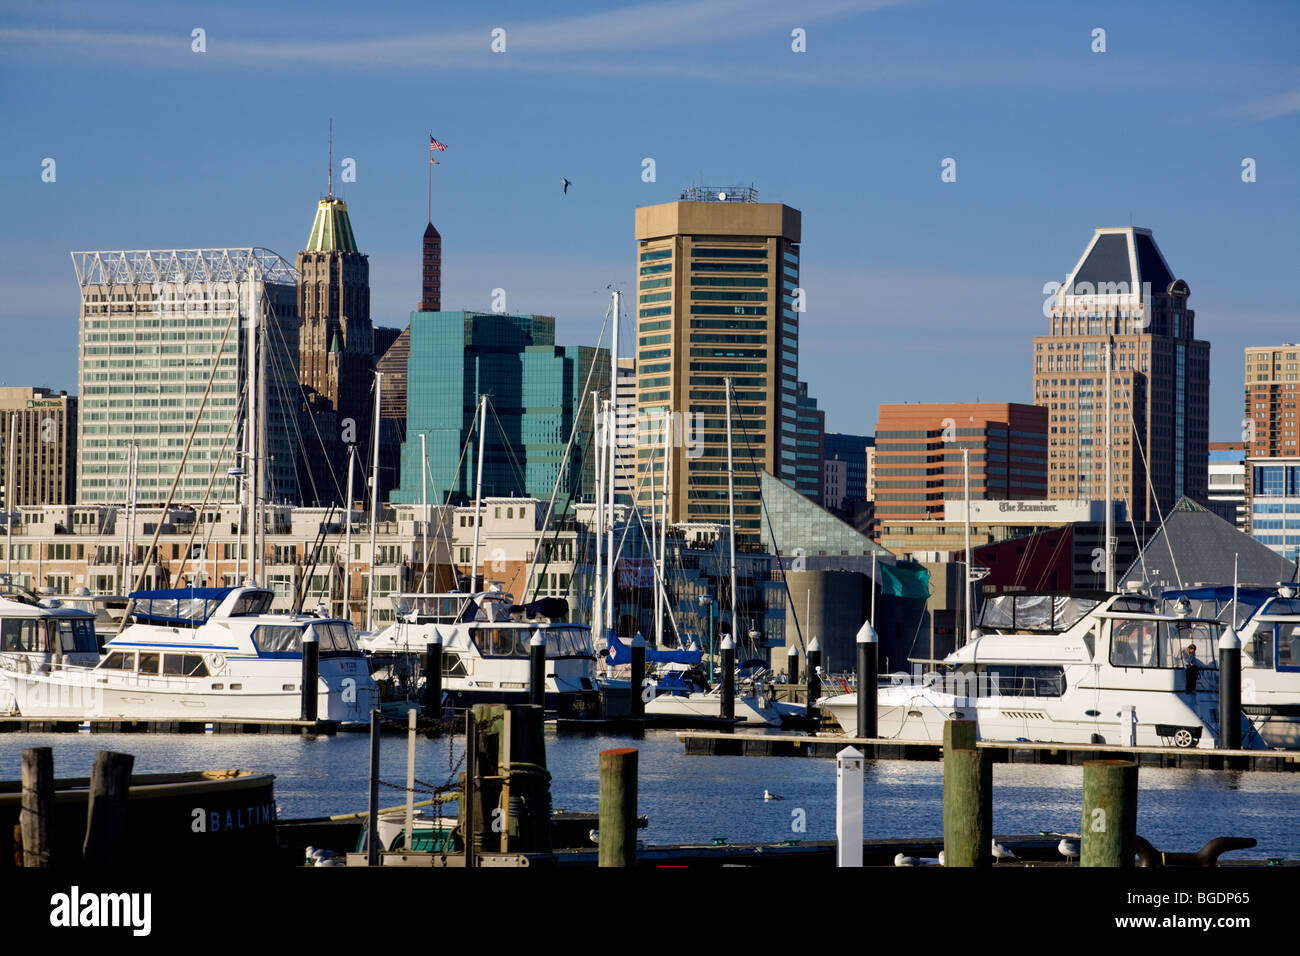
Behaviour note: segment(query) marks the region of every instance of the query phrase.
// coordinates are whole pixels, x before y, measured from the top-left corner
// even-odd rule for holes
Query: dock
[[[991,762],[1077,766],[1092,760],[1130,759],[1142,767],[1217,770],[1291,772],[1300,771],[1300,751],[1216,750],[1186,748],[1126,747],[1115,745],[977,741],[977,750],[990,752]],[[717,733],[690,731],[677,733],[687,755],[834,758],[838,752],[851,745],[870,759],[930,761],[942,760],[942,746],[935,742],[853,737],[837,734],[803,735],[785,734]]]
[[[252,721],[150,720],[97,719],[91,720],[67,719],[35,719],[18,716],[0,717],[0,733],[49,733],[134,734],[261,734],[332,735],[348,727],[336,721],[262,720]]]

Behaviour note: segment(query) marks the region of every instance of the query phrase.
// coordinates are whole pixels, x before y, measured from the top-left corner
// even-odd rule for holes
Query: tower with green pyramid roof
[[[306,246],[297,256],[299,321],[299,375],[304,397],[304,417],[299,454],[299,485],[304,503],[324,505],[343,501],[348,445],[356,443],[363,461],[370,444],[372,409],[370,403],[374,371],[373,328],[371,320],[368,257],[359,252],[345,201],[332,194],[332,176],[329,193],[318,204]]]

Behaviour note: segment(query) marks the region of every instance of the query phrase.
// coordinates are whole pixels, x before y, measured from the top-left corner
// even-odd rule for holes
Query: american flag
[[[431,151],[444,151],[447,149],[446,145],[439,142],[430,133],[430,141],[429,145]]]

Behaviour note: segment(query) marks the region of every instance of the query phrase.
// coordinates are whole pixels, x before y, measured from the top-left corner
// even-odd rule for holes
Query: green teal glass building
[[[575,498],[590,498],[594,491],[591,400],[581,403],[583,389],[597,392],[599,401],[609,397],[609,353],[605,349],[555,345],[554,317],[458,311],[412,312],[407,377],[406,436],[400,451],[400,482],[389,497],[394,503],[413,504],[421,502],[421,434],[426,438],[430,503],[471,501],[474,492],[478,434],[473,426],[480,394],[489,395],[483,467],[484,496],[532,496],[548,501],[559,477],[558,514]],[[577,417],[576,443],[566,463],[564,453]]]

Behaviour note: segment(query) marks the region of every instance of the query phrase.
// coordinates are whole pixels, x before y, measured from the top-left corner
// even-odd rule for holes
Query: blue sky
[[[356,182],[336,183],[370,263],[375,324],[403,326],[419,295],[419,244],[425,221],[427,132],[449,145],[434,173],[434,220],[444,238],[444,308],[490,309],[492,289],[505,288],[509,311],[554,314],[562,344],[594,343],[611,282],[634,288],[633,209],[675,199],[685,184],[755,184],[761,201],[783,201],[803,211],[804,316],[799,368],[835,431],[872,432],[881,401],[1031,401],[1031,337],[1042,332],[1043,283],[1064,279],[1097,226],[1149,226],[1175,273],[1190,284],[1199,337],[1212,342],[1211,440],[1239,438],[1244,347],[1300,340],[1300,314],[1291,285],[1300,256],[1300,9],[1293,3],[990,3],[847,0],[523,4],[317,3],[126,3],[67,3],[0,12],[0,196],[9,226],[0,235],[0,382],[76,389],[77,303],[69,250],[267,245],[291,260],[305,241],[326,178],[328,121],[335,119],[335,161],[356,160]],[[957,182],[940,182],[941,161],[956,159]],[[1241,162],[1255,159],[1258,180],[1242,183]],[[44,158],[55,159],[56,182],[41,182]],[[793,29],[806,31],[806,53],[791,50]],[[1092,53],[1094,28],[1105,29],[1105,53]],[[205,30],[206,52],[192,52],[193,29]],[[656,182],[642,181],[644,158],[655,159]],[[492,30],[505,30],[505,52],[492,52]]]

